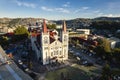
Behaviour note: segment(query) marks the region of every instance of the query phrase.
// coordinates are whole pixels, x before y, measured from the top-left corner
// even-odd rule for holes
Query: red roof
[[[55,32],[50,31],[50,36],[54,37],[54,35],[58,34]]]
[[[41,34],[39,33],[32,33],[31,35],[32,37],[36,37]]]

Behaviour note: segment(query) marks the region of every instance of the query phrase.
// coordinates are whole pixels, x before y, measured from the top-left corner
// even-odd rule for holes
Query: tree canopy
[[[54,24],[47,24],[47,27],[50,29],[56,29],[56,25]]]
[[[91,27],[93,27],[93,28],[101,30],[101,29],[105,30],[109,30],[113,32],[114,32],[119,29],[120,29],[120,22],[110,21],[94,21],[93,23],[92,21]]]
[[[15,35],[12,37],[12,41],[15,42],[26,39],[28,38],[29,34],[28,30],[24,27],[26,26],[18,26],[14,31]]]
[[[29,35],[29,33],[27,29],[26,30],[25,26],[18,26],[14,31],[15,35],[23,35],[24,34]]]
[[[117,62],[118,62],[120,66],[120,61],[119,63],[120,59],[120,48],[116,48],[112,50],[113,56],[113,57],[116,61]]]
[[[100,38],[102,39],[98,39],[98,44],[99,44],[94,50],[97,54],[99,56],[103,57],[104,55],[104,57],[108,55],[108,53],[112,53],[111,52],[110,44],[108,40],[104,38]]]
[[[110,67],[107,63],[102,69],[102,80],[109,80],[110,76],[111,78],[111,72]]]

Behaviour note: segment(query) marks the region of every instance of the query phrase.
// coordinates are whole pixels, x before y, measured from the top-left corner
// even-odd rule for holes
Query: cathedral
[[[49,64],[55,62],[63,62],[68,59],[68,42],[69,38],[68,38],[69,36],[67,31],[66,30],[66,24],[64,20],[62,28],[59,32],[56,30],[49,30],[47,27],[45,19],[44,18],[42,26],[42,30],[40,32],[32,33],[31,34],[31,40],[32,50],[34,50],[37,56],[37,59],[44,65]]]

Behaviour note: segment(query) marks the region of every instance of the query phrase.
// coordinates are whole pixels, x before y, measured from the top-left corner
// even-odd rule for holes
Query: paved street
[[[34,80],[31,78],[20,69],[19,69],[15,63],[11,60],[11,64],[6,64],[6,60],[10,60],[6,55],[4,51],[3,51],[1,47],[0,48],[0,63],[1,61],[0,70],[0,80]]]

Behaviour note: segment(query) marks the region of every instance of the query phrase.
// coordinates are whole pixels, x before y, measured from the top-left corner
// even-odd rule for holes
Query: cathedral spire
[[[44,18],[43,20],[43,33],[47,33],[47,28],[46,23]]]
[[[63,32],[66,32],[66,23],[64,19],[63,24]]]

